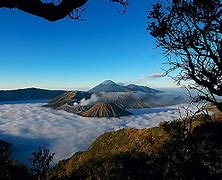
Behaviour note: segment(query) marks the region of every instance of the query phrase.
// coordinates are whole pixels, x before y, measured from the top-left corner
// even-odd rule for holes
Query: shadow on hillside
[[[28,163],[27,158],[31,153],[35,151],[40,147],[45,147],[49,149],[50,151],[50,148],[54,142],[53,139],[48,138],[44,137],[32,137],[28,138],[26,137],[16,136],[8,134],[1,134],[1,131],[0,133],[0,139],[6,141],[12,145],[11,149],[11,153],[12,159],[15,159],[20,161],[26,164]]]

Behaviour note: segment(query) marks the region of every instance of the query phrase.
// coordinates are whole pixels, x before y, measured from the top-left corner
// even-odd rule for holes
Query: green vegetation
[[[212,121],[209,116],[199,115],[193,119],[191,129],[189,119],[185,120],[179,120],[161,123],[158,127],[141,129],[129,128],[112,132],[108,132],[98,137],[86,151],[77,153],[65,160],[60,161],[55,167],[41,173],[41,176],[28,172],[26,168],[11,161],[7,155],[4,160],[4,154],[1,154],[1,168],[1,179],[17,179],[23,175],[23,179],[98,179],[106,180],[109,179],[221,179],[222,175],[222,123],[219,121]],[[40,153],[43,158],[42,162],[45,162],[44,157],[50,156],[44,156]],[[16,171],[18,175],[13,175]],[[48,150],[46,154],[51,153]],[[40,157],[34,156],[31,157]]]
[[[28,170],[25,166],[21,164],[17,161],[10,159],[10,149],[11,145],[8,143],[4,141],[0,140],[0,179],[3,180],[14,180],[18,179],[27,180],[31,178],[31,177],[28,172]]]
[[[106,133],[96,139],[92,144],[87,151],[77,153],[70,158],[62,161],[56,166],[48,172],[48,178],[51,179],[199,179],[212,178],[216,179],[222,177],[222,123],[210,121],[209,116],[198,115],[193,121],[192,126],[192,130],[189,129],[190,125],[189,120],[181,121],[182,120],[162,123],[158,127],[147,129],[124,129],[114,132]]]
[[[44,147],[40,147],[37,151],[32,153],[31,156],[27,159],[29,160],[32,167],[30,170],[34,176],[38,177],[38,179],[45,179],[46,171],[50,168],[50,164],[52,161],[55,154],[55,153],[52,152]]]

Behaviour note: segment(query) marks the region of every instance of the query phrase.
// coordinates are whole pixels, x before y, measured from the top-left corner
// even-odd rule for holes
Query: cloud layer
[[[44,146],[56,153],[55,162],[68,157],[78,151],[86,150],[95,138],[107,131],[111,131],[127,127],[131,127],[140,128],[157,126],[161,121],[170,121],[179,117],[177,106],[174,106],[162,108],[158,108],[134,110],[129,110],[135,115],[118,118],[87,118],[61,111],[41,107],[42,104],[8,104],[4,105],[0,105],[0,138],[13,144],[13,157],[26,163],[26,157],[40,146]]]

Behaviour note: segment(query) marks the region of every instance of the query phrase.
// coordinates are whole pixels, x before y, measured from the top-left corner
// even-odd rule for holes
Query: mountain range
[[[120,85],[110,80],[106,80],[93,88],[86,92],[82,91],[73,91],[67,92],[49,101],[44,107],[50,107],[56,109],[63,110],[72,113],[81,115],[85,117],[117,117],[125,115],[131,115],[126,109],[134,109],[147,108],[158,107],[176,104],[180,103],[185,102],[184,97],[180,96],[166,94],[161,91],[144,86],[140,86],[132,84],[125,86]]]
[[[133,84],[128,84],[130,85],[124,86],[120,85],[110,80],[105,80],[105,81],[94,87],[87,92],[94,94],[92,93],[109,92],[135,92],[152,93],[162,93],[161,91],[147,87],[148,86],[141,86]]]
[[[37,100],[50,99],[47,104],[44,104],[43,107],[48,107],[73,113],[88,117],[116,117],[130,114],[126,109],[132,109],[147,108],[158,107],[177,104],[182,103],[186,101],[183,96],[174,94],[172,95],[166,94],[161,91],[146,86],[142,86],[131,84],[124,86],[116,83],[110,80],[106,80],[101,83],[87,91],[73,91],[51,90],[47,90],[34,88],[22,89],[6,91],[0,91],[0,102],[5,101],[14,101]]]
[[[24,88],[26,89],[6,90],[0,90],[0,102],[11,101],[41,100],[53,99],[54,98],[67,92],[68,91],[62,90],[51,90],[36,88]],[[78,95],[81,99],[84,96],[88,99],[92,93],[93,94],[103,92],[134,92],[155,93],[161,93],[161,91],[157,90],[144,86],[140,86],[132,84],[126,86],[122,86],[110,80],[106,80],[103,82],[91,89],[86,92],[78,91],[74,91],[79,93],[74,97],[78,99]],[[85,95],[80,95],[82,94],[78,92],[81,92]]]
[[[0,90],[0,102],[11,101],[18,101],[35,100],[44,100],[51,99],[66,92],[67,91],[59,90],[50,90],[34,88],[26,88],[26,89],[8,90]]]

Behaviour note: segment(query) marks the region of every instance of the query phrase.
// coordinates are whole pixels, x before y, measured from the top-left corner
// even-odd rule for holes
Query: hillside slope
[[[93,106],[93,107],[86,111],[82,113],[82,116],[87,117],[100,117],[98,118],[105,117],[119,117],[123,116],[132,115],[131,113],[123,109],[112,103],[98,103]]]
[[[98,137],[92,144],[87,151],[83,152],[78,152],[68,159],[60,162],[58,164],[55,168],[52,169],[49,176],[53,179],[53,177],[64,176],[72,176],[72,173],[80,169],[86,164],[91,161],[115,156],[124,153],[135,151],[147,154],[154,152],[160,147],[162,146],[164,141],[168,138],[167,134],[162,128],[139,129],[131,128],[124,129],[117,131],[112,132],[108,132]]]
[[[163,93],[163,92],[146,86],[141,86],[133,84],[128,84],[130,85],[124,86],[130,88],[131,90],[135,92],[139,92],[151,94],[159,93]]]
[[[68,91],[70,92],[66,92],[61,95],[54,98],[48,102],[49,103],[43,106],[46,107],[51,107],[56,109],[57,108],[58,108],[63,105],[67,104],[71,106],[73,106],[74,103],[77,103],[84,98],[87,99],[89,99],[91,96],[91,94],[83,91]]]
[[[199,115],[193,121],[191,133],[186,133],[189,128],[189,121],[175,121],[162,123],[160,126],[148,129],[135,129],[133,128],[123,129],[113,132],[108,132],[98,137],[86,151],[77,153],[65,160],[60,161],[57,165],[48,172],[48,179],[99,179],[103,180],[122,179],[139,179],[143,180],[147,179],[220,179],[222,176],[222,140],[222,123],[206,120],[207,116]]]
[[[66,91],[58,90],[49,90],[33,88],[27,88],[27,89],[9,90],[1,90],[0,93],[0,100],[1,102],[6,101],[17,101],[32,100],[47,99],[51,99],[64,93]]]

